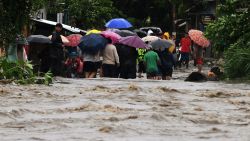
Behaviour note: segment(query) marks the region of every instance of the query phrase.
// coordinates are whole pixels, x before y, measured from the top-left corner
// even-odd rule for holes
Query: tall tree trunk
[[[171,31],[176,32],[176,26],[175,22],[176,18],[176,5],[174,2],[172,5],[172,24],[173,28],[172,26],[173,30]]]

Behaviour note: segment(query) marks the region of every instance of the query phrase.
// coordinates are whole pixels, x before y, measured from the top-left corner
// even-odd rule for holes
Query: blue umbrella
[[[100,50],[104,49],[108,42],[104,37],[98,34],[88,34],[90,35],[83,36],[80,41],[80,44],[78,45],[80,49],[84,52],[86,52],[94,54],[98,52]]]
[[[110,20],[108,23],[107,22],[105,26],[108,28],[113,28],[120,29],[131,28],[132,27],[131,23],[126,20],[122,18],[118,18]]]

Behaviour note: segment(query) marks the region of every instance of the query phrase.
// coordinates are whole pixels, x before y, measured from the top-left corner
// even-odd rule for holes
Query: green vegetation
[[[11,62],[6,59],[2,58],[0,58],[0,80],[5,79],[12,80],[19,84],[32,84],[37,83],[49,85],[52,81],[52,75],[53,74],[49,73],[44,74],[44,78],[40,79],[37,79],[37,77],[33,72],[33,68],[30,62],[22,61],[15,62]]]
[[[22,32],[23,28],[28,22],[30,17],[30,13],[42,7],[43,3],[46,0],[1,0],[0,3],[0,23],[0,45],[4,46],[8,46],[9,43],[14,41],[13,40],[17,37],[16,36]]]
[[[217,53],[224,53],[225,57],[225,71],[226,77],[232,79],[239,78],[246,79],[250,80],[250,39],[250,14],[249,12],[250,8],[250,4],[248,0],[227,0],[224,4],[218,6],[218,19],[213,23],[208,26],[206,34],[207,36],[212,42],[214,48]]]
[[[1,20],[0,27],[0,47],[4,47],[5,45],[6,51],[8,46],[11,42],[15,41],[16,37],[21,34],[24,27],[29,21],[30,15],[33,11],[35,11],[43,6],[45,0],[1,0],[0,3],[0,22]],[[9,61],[5,58],[0,58],[0,80],[7,79],[15,82],[21,84],[32,84],[36,83],[49,84],[52,82],[52,78],[50,73],[45,74],[43,78],[41,80],[37,79],[37,77],[33,72],[33,68],[30,62],[21,61],[15,62],[11,62]]]

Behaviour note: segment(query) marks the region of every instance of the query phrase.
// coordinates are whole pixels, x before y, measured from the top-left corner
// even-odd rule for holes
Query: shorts
[[[196,58],[196,64],[201,65],[203,64],[203,59],[201,58]]]
[[[163,77],[168,76],[172,77],[173,71],[173,69],[171,68],[163,70],[162,71],[162,75]]]
[[[191,54],[183,52],[182,54],[181,52],[181,59],[179,60],[184,61],[189,61],[189,55]]]
[[[84,62],[84,71],[87,72],[97,72],[97,70],[99,67],[99,63],[97,62],[93,62],[88,61]]]
[[[154,77],[158,76],[158,72],[156,71],[154,72],[147,72],[147,77]]]
[[[140,73],[145,73],[146,72],[146,68],[145,67],[144,62],[140,61],[142,62],[139,62],[138,68],[139,66],[138,71]]]

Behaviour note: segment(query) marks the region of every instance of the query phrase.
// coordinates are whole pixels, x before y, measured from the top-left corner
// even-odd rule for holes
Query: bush
[[[249,11],[250,9],[250,5],[248,0],[226,0],[224,5],[218,5],[218,19],[214,22],[208,25],[206,33],[206,36],[212,41],[214,50],[219,53],[224,53],[225,59],[225,71],[226,77],[230,79],[241,78],[250,80],[250,39],[250,15]]]
[[[232,46],[231,46],[225,54],[225,61],[226,59],[225,66],[225,71],[226,77],[231,78],[229,79],[233,79],[240,78],[246,80],[250,80],[250,48],[240,48]]]
[[[41,81],[38,82],[38,80],[36,76],[33,72],[33,66],[29,63],[31,62],[21,61],[15,62],[11,62],[4,58],[0,58],[0,80],[5,79],[7,79],[15,81],[16,83],[23,84],[28,84],[41,83]],[[42,83],[43,84],[49,85],[52,81],[52,75],[49,71],[48,73],[44,74],[44,77]]]

